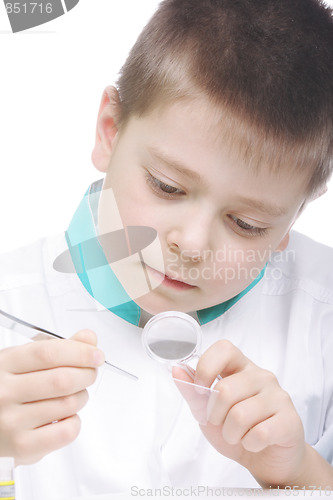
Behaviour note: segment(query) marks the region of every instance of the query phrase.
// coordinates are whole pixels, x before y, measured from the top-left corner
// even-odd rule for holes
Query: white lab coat
[[[100,348],[104,350],[107,360],[137,375],[140,381],[128,379],[108,368],[101,368],[96,384],[90,389],[90,401],[80,413],[82,424],[80,435],[74,443],[49,455],[36,464],[17,468],[18,498],[22,500],[51,500],[63,497],[120,492],[135,493],[139,488],[184,487],[254,487],[259,485],[247,470],[219,454],[205,439],[174,384],[167,368],[150,359],[141,345],[141,329],[99,306],[84,288],[76,275],[58,273],[52,269],[52,262],[67,246],[62,235],[56,238],[44,240],[0,258],[0,308],[38,325],[68,337],[83,328],[91,328],[97,333]],[[264,278],[232,307],[221,316],[203,326],[203,350],[219,339],[228,338],[255,363],[274,372],[283,388],[289,393],[303,422],[307,442],[314,446],[328,461],[333,462],[333,250],[292,231],[288,251],[291,256],[276,254],[268,264]],[[26,341],[22,337],[2,328],[0,336],[1,348]]]

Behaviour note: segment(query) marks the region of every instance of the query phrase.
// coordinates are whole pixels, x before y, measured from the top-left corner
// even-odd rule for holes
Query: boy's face
[[[141,118],[133,117],[122,131],[113,136],[110,128],[112,109],[106,106],[100,113],[99,137],[93,156],[95,165],[102,171],[109,160],[104,187],[113,189],[124,226],[150,226],[157,230],[163,254],[164,270],[157,255],[152,254],[145,260],[150,277],[164,280],[158,287],[136,301],[140,307],[153,314],[167,310],[192,311],[210,307],[230,299],[246,288],[256,277],[267,261],[271,252],[284,249],[288,242],[288,231],[295,220],[305,197],[304,179],[293,178],[286,167],[279,176],[262,167],[255,175],[239,155],[231,154],[218,135],[219,119],[214,107],[205,101],[197,100],[175,103]],[[99,224],[101,232],[108,232],[110,213],[102,195],[99,212]]]

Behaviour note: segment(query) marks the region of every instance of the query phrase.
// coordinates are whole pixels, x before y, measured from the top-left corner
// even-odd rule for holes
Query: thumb
[[[174,379],[185,382],[192,383],[193,385],[193,379],[186,370],[186,369],[181,366],[177,365],[172,367],[172,375]]]
[[[177,387],[181,394],[188,404],[194,418],[202,425],[206,425],[208,412],[207,411],[208,401],[211,395],[211,390],[208,388],[196,385],[193,382],[193,378],[180,366],[176,366],[172,368],[172,376]]]

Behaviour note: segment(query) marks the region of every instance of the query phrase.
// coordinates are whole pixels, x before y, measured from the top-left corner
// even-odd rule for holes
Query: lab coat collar
[[[138,326],[141,314],[140,307],[130,298],[111,268],[100,244],[98,238],[97,220],[99,196],[103,186],[103,179],[91,184],[76,211],[65,235],[70,254],[76,273],[86,290],[99,304],[130,323]],[[196,315],[201,325],[208,323],[225,313],[255,286],[264,276],[265,267],[253,282],[244,290],[234,297],[218,305],[197,311]],[[98,266],[90,266],[86,264],[93,258],[94,262],[98,262]]]

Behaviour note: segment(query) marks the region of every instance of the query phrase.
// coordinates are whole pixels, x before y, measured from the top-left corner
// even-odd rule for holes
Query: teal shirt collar
[[[93,298],[108,310],[132,324],[139,325],[141,310],[139,306],[130,298],[113,272],[98,241],[97,234],[97,219],[99,194],[104,181],[100,180],[92,184],[89,188],[75,213],[71,222],[65,234],[68,247],[75,270],[84,287]],[[254,287],[264,276],[265,267],[253,282],[244,290],[234,297],[218,305],[197,311],[197,316],[201,325],[208,323],[226,312]],[[98,262],[98,266],[89,265],[90,261]]]

